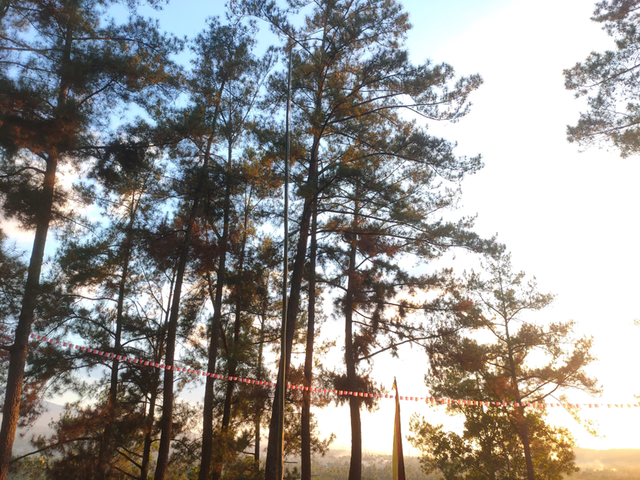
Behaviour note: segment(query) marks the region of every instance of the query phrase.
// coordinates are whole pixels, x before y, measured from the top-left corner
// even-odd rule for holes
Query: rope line
[[[151,367],[163,370],[172,370],[194,376],[212,377],[216,379],[256,385],[272,387],[277,385],[273,382],[235,376],[228,376],[216,373],[164,364],[129,356],[117,354],[43,336],[31,333],[30,338],[36,341],[67,348],[129,363],[139,366]],[[640,403],[567,403],[523,402],[524,403],[458,399],[421,396],[399,396],[399,400],[403,401],[424,402],[431,405],[456,405],[516,408],[520,407],[544,409],[548,407],[562,407],[566,409],[595,408],[640,408]],[[396,394],[381,394],[314,387],[290,384],[285,387],[290,390],[308,391],[319,394],[369,398],[390,399],[395,400]]]

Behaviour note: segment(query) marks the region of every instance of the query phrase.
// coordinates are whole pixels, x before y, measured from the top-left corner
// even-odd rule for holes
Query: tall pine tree
[[[28,341],[40,289],[40,279],[48,230],[56,215],[57,206],[61,199],[55,190],[59,163],[79,158],[83,147],[94,142],[94,128],[108,122],[108,111],[152,85],[156,85],[167,80],[168,55],[175,50],[176,44],[158,33],[155,26],[132,14],[125,24],[108,20],[108,8],[114,1],[62,1],[26,0],[19,2],[6,2],[1,26],[3,33],[0,43],[2,66],[0,73],[0,145],[3,149],[2,164],[3,209],[6,215],[15,217],[36,231],[14,342],[9,348],[10,360],[2,426],[0,433],[0,480],[6,478],[17,422]],[[138,2],[126,2],[133,8]]]
[[[543,309],[551,303],[554,296],[538,292],[535,280],[526,280],[523,272],[513,272],[509,254],[501,253],[487,263],[488,278],[473,273],[468,280],[469,296],[474,300],[473,319],[460,317],[467,326],[445,342],[433,343],[429,349],[431,364],[430,386],[434,395],[468,400],[500,402],[512,405],[506,412],[497,414],[475,407],[462,410],[466,417],[468,430],[460,441],[469,450],[465,465],[457,474],[473,479],[487,460],[487,454],[477,455],[475,444],[488,431],[509,429],[512,437],[518,438],[519,446],[510,441],[509,451],[505,452],[506,459],[515,466],[510,469],[505,469],[498,478],[556,478],[560,472],[569,473],[574,469],[573,456],[567,457],[571,444],[562,440],[567,434],[560,430],[556,431],[544,423],[544,415],[530,411],[528,404],[542,402],[547,398],[575,388],[592,394],[599,393],[596,380],[588,375],[586,368],[594,359],[591,352],[592,338],[574,338],[572,322],[533,323],[526,315]],[[446,443],[438,431],[427,428],[420,446],[425,447],[424,441],[437,441],[442,448]],[[483,447],[490,452],[500,450],[499,437],[483,442]],[[551,464],[556,471],[548,470]]]

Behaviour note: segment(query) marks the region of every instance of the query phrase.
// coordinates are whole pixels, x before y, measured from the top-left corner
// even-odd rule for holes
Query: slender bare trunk
[[[177,271],[170,316],[167,331],[165,365],[163,388],[163,397],[162,416],[160,420],[161,431],[162,431],[155,474],[155,480],[164,480],[168,464],[170,449],[174,393],[173,388],[175,347],[182,286],[191,246],[191,238],[199,207],[200,200],[205,184],[204,180],[207,175],[207,169],[213,137],[212,135],[208,141],[200,174],[192,202],[192,206],[181,250]]]
[[[203,425],[202,448],[199,480],[204,480],[208,479],[211,466],[211,461],[213,446],[213,403],[214,397],[213,393],[214,381],[213,377],[207,376],[206,380],[203,413]],[[207,372],[214,372],[217,361],[217,346],[219,335],[219,316],[216,320],[215,311],[211,327],[211,336],[209,352],[208,368]],[[215,355],[212,355],[212,348],[215,348]]]
[[[329,14],[330,2],[328,2],[325,9],[323,40],[320,46],[321,57],[316,76],[316,87],[314,105],[314,111],[312,119],[313,139],[310,156],[306,186],[310,188],[312,192],[305,200],[300,222],[300,230],[294,266],[291,276],[289,301],[287,305],[286,360],[287,370],[284,375],[285,383],[290,363],[293,337],[295,330],[295,323],[298,312],[303,274],[304,269],[312,208],[316,201],[318,193],[318,167],[320,144],[324,136],[324,124],[318,123],[322,116],[322,101],[324,96],[326,75],[328,68],[325,64],[326,54],[325,49],[327,41],[327,19]],[[272,408],[265,472],[265,480],[279,480],[283,473],[279,471],[282,459],[277,458],[278,428],[281,413],[277,408]],[[274,397],[274,407],[283,387],[278,380]]]
[[[521,406],[516,408],[517,412],[518,412],[516,420],[517,424],[518,424],[519,434],[524,450],[527,469],[527,480],[535,480],[535,476],[529,438],[528,427],[524,413],[524,408]]]
[[[153,373],[153,380],[151,383],[149,410],[146,417],[143,453],[139,480],[148,480],[151,458],[151,449],[153,441],[153,428],[155,420],[155,414],[160,382],[160,373],[156,369]],[[168,324],[170,313],[169,307],[172,303],[172,295],[177,273],[174,269],[169,288],[170,293],[169,297],[163,325],[160,329],[155,350],[154,363],[160,363],[164,353],[164,347],[165,343],[164,332],[164,327]]]
[[[241,307],[242,309],[240,297],[236,298],[236,308],[234,322],[233,344],[230,349],[231,357],[230,355],[228,377],[236,377],[237,367],[238,344],[240,335]],[[228,166],[226,192],[224,210],[223,243],[225,251],[227,246],[230,212],[231,188],[231,145],[230,143],[228,154]],[[221,438],[223,442],[227,441],[226,435],[230,423],[231,413],[231,407],[235,382],[229,381],[227,385],[221,428]],[[246,243],[246,231],[248,219],[247,214],[245,210],[244,229],[238,271],[240,282],[242,281]],[[224,459],[225,458],[219,457],[214,468],[212,479],[217,480],[221,477]],[[226,446],[222,450],[222,452],[226,451]],[[239,285],[240,289],[244,287]]]
[[[181,292],[191,244],[191,239],[198,203],[197,196],[193,203],[192,210],[187,226],[179,260],[170,317],[167,328],[166,350],[163,385],[163,395],[162,416],[160,420],[161,437],[155,474],[155,480],[164,480],[168,464],[172,431],[172,422],[174,393],[173,389],[174,373],[173,367],[175,358],[175,348],[180,304]]]
[[[304,386],[310,389],[303,391],[303,401],[301,421],[302,425],[301,450],[301,480],[311,480],[311,414],[310,410],[311,402],[311,395],[310,388],[312,384],[313,376],[313,365],[315,326],[316,282],[317,230],[317,202],[315,202],[313,207],[311,233],[311,239],[309,259],[308,302],[308,314],[307,336],[305,356],[304,379]]]
[[[234,325],[232,354],[230,360],[229,376],[236,376],[238,364],[240,335],[241,331],[241,312],[246,309],[245,300],[244,265],[246,254],[246,246],[248,238],[247,233],[249,226],[249,208],[247,205],[244,212],[243,225],[243,230],[240,253],[238,260],[237,273],[239,281],[236,293],[236,299]],[[229,382],[223,410],[222,430],[226,431],[230,425],[231,407],[233,398],[234,382]]]
[[[175,358],[175,349],[181,292],[190,247],[193,221],[190,221],[186,230],[181,253],[173,296],[173,301],[167,331],[167,341],[163,383],[163,396],[162,415],[160,421],[161,437],[155,473],[155,480],[164,480],[168,464],[172,431],[173,402],[174,398],[173,386],[174,376],[173,366]]]
[[[97,475],[98,480],[105,480],[108,476],[108,465],[113,455],[114,447],[114,435],[115,429],[114,422],[118,406],[117,399],[119,370],[119,360],[116,356],[113,360],[111,373],[109,394],[107,404],[105,425],[98,457]],[[123,243],[123,261],[121,278],[119,283],[116,316],[116,329],[114,339],[114,351],[115,355],[121,355],[122,332],[124,321],[124,306],[133,240],[133,227],[137,210],[135,198],[135,193],[133,193],[129,210],[129,220],[126,231],[126,236]]]
[[[293,268],[290,281],[290,290],[287,308],[287,323],[285,357],[287,366],[284,377],[285,384],[290,364],[293,341],[300,300],[300,296],[305,264],[311,216],[318,192],[318,159],[320,144],[323,137],[321,129],[318,129],[314,137],[306,184],[312,193],[305,199],[300,221],[300,228]],[[278,425],[280,421],[281,412],[276,408],[272,408],[265,471],[265,480],[280,480],[279,470],[281,463],[281,459],[277,458],[278,434]],[[275,401],[282,393],[282,387],[279,376],[275,391],[273,406],[277,405]],[[322,93],[320,91],[316,105],[316,111],[320,113]]]
[[[155,419],[155,411],[157,398],[158,394],[159,378],[158,372],[154,372],[154,380],[153,385],[155,386],[150,393],[149,408],[145,420],[144,443],[139,480],[146,480],[148,479],[151,454],[151,448],[153,440],[153,426]]]
[[[230,172],[231,148],[229,148],[223,219],[223,233],[220,241],[221,247],[219,255],[214,304],[214,312],[211,327],[211,339],[209,349],[208,372],[214,372],[217,360],[217,345],[222,313],[222,298],[224,283],[226,279],[226,256],[229,232],[230,204],[231,190],[230,186]],[[213,449],[213,402],[214,398],[213,385],[213,378],[207,377],[205,389],[203,420],[203,429],[201,463],[198,480],[206,480],[210,474]],[[218,470],[217,464],[214,469],[214,479]]]
[[[285,356],[287,367],[290,364],[296,320],[299,308],[301,287],[305,262],[309,229],[311,205],[311,199],[307,199],[305,203],[300,226],[300,234],[297,245],[297,250],[291,277],[291,285],[287,313],[287,323]],[[272,413],[270,423],[269,436],[265,469],[265,480],[279,480],[278,469],[281,460],[277,456],[278,428],[281,412],[276,408],[272,408]],[[274,396],[274,405],[284,386],[277,382]],[[288,368],[285,372],[285,385]]]
[[[254,422],[255,435],[254,456],[254,460],[257,466],[260,460],[260,452],[261,424],[264,405],[264,400],[262,399],[256,399],[256,406]],[[256,380],[263,381],[263,369],[262,365],[263,361],[263,351],[265,327],[265,316],[263,312],[261,316],[261,322],[259,338],[258,354],[256,374]],[[265,305],[264,307],[266,311],[267,306]]]
[[[357,235],[353,227],[349,257],[349,262],[347,275],[348,281],[345,303],[345,363],[347,375],[347,391],[353,392],[357,390],[357,383],[356,360],[353,345],[353,313],[356,307],[356,294],[358,286],[356,267],[357,253]],[[348,480],[361,480],[362,472],[362,448],[360,406],[360,399],[352,395],[349,400],[351,427],[351,456]],[[358,208],[356,204],[355,215],[357,216]],[[354,228],[356,223],[356,219],[354,217]]]

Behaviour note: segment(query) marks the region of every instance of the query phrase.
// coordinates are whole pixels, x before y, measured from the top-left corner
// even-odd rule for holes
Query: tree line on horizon
[[[597,393],[597,383],[583,370],[592,360],[589,338],[574,339],[572,322],[536,324],[519,314],[544,309],[553,299],[512,267],[505,246],[475,234],[472,218],[453,218],[462,180],[482,168],[481,158],[456,155],[452,141],[429,134],[429,122],[458,120],[469,112],[469,97],[483,82],[478,75],[457,78],[450,64],[411,63],[403,43],[411,26],[407,14],[396,0],[229,1],[221,18],[211,18],[195,38],[179,40],[136,12],[144,4],[160,9],[160,0],[127,0],[128,16],[112,16],[116,0],[3,0],[0,4],[0,195],[3,216],[35,234],[29,260],[0,233],[0,329],[10,340],[0,346],[3,417],[0,433],[0,480],[22,464],[11,457],[17,427],[31,424],[42,411],[42,400],[68,393],[78,398],[53,425],[54,435],[33,441],[48,478],[81,479],[277,479],[282,475],[276,435],[280,412],[271,401],[284,387],[279,381],[275,389],[205,378],[202,406],[179,400],[180,392],[193,387],[194,378],[168,369],[145,370],[125,362],[28,342],[31,333],[82,341],[106,352],[235,377],[274,381],[282,317],[283,243],[282,235],[287,57],[291,57],[291,192],[285,364],[288,383],[375,394],[384,392],[371,371],[377,354],[397,354],[407,344],[422,347],[428,360],[428,386],[435,395],[518,403],[521,407],[499,411],[451,406],[452,413],[465,415],[465,435],[459,436],[415,417],[411,439],[423,453],[424,472],[438,471],[447,478],[558,478],[575,470],[570,433],[544,423],[544,412],[533,413],[522,406],[571,387]],[[301,456],[300,479],[311,479],[311,455],[325,452],[332,437],[323,438],[311,410],[328,404],[305,391],[286,390],[284,454]],[[361,410],[377,408],[374,396],[335,398],[349,405],[352,439],[348,480],[363,479]],[[458,249],[482,257],[486,272],[457,276],[451,268],[435,268],[435,261]],[[329,314],[345,329],[333,342],[317,343]],[[282,43],[256,52],[260,25],[267,25]],[[323,365],[323,355],[335,345],[343,350],[343,365]],[[56,234],[55,253],[45,260],[45,249],[52,244],[50,229]],[[294,346],[304,352],[304,361],[291,363]],[[267,437],[267,458],[261,458],[261,440]],[[189,51],[189,66],[174,60]]]

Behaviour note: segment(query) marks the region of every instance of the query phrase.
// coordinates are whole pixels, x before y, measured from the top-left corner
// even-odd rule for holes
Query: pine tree
[[[564,71],[566,88],[575,92],[576,98],[586,97],[589,109],[581,114],[576,126],[567,126],[567,136],[569,141],[588,146],[605,142],[613,145],[624,158],[640,151],[640,119],[638,97],[640,89],[640,81],[636,73],[639,66],[638,57],[640,50],[640,14],[638,10],[640,4],[639,0],[607,0],[597,3],[592,20],[603,25],[603,29],[615,40],[615,48],[604,52],[592,52],[585,60]]]
[[[454,119],[467,112],[467,96],[481,83],[478,76],[461,79],[452,87],[448,86],[454,77],[452,68],[447,65],[412,65],[401,45],[410,26],[407,16],[396,2],[388,0],[364,1],[328,0],[314,3],[302,29],[296,29],[287,23],[287,13],[276,8],[275,3],[260,1],[239,2],[251,13],[268,20],[293,51],[293,120],[296,142],[293,148],[294,177],[299,179],[298,235],[290,284],[285,352],[281,352],[289,366],[300,301],[313,204],[323,189],[340,179],[339,166],[348,163],[349,145],[367,145],[374,134],[361,127],[373,125],[378,134],[398,118],[398,112],[408,109],[430,119]],[[280,413],[276,408],[272,412],[266,474],[268,479],[278,478],[277,429]],[[284,79],[280,76],[274,79],[274,104],[285,98]],[[480,165],[473,159],[468,166],[469,172]],[[288,2],[291,8],[298,7],[300,2]],[[319,162],[324,162],[324,171],[320,171]],[[276,398],[283,386],[277,385]],[[437,149],[438,142],[433,139],[432,146]]]
[[[462,479],[485,480],[507,480],[515,478],[526,478],[527,467],[518,435],[514,435],[513,426],[509,413],[501,408],[459,405],[451,408],[450,413],[464,415],[464,434],[443,431],[442,426],[434,426],[416,415],[411,418],[410,429],[413,435],[409,440],[421,451],[421,464],[424,474],[439,474],[446,480]],[[535,411],[528,411],[526,415],[531,446],[531,454],[536,472],[536,479],[545,480],[560,480],[565,475],[573,475],[577,470],[574,451],[575,442],[569,431],[565,428],[548,425],[544,420],[544,415]]]
[[[168,55],[177,45],[158,33],[155,27],[133,14],[125,25],[107,21],[107,8],[112,2],[54,1],[26,0],[5,3],[0,49],[4,66],[0,74],[0,144],[3,150],[2,163],[3,208],[6,215],[20,219],[23,223],[35,229],[35,236],[14,344],[10,346],[10,361],[2,427],[0,431],[0,480],[6,478],[18,415],[28,340],[40,289],[40,278],[48,229],[54,220],[61,197],[56,192],[56,177],[60,163],[79,158],[82,147],[93,142],[92,130],[108,119],[108,109],[132,98],[150,85],[157,85],[167,79]],[[138,2],[127,2],[133,7]]]
[[[20,301],[27,268],[21,260],[18,252],[15,247],[11,247],[4,233],[0,229],[0,346],[0,398],[4,397],[8,364],[9,362],[8,345],[11,340],[12,329],[13,323],[20,313]]]
[[[268,54],[262,62],[253,57],[254,37],[254,25],[243,23],[241,19],[229,17],[226,25],[216,18],[209,19],[207,28],[195,38],[191,45],[195,57],[186,81],[187,107],[166,112],[167,120],[161,121],[165,127],[181,138],[171,153],[178,163],[183,182],[176,184],[176,191],[183,195],[185,233],[179,272],[173,298],[176,313],[180,299],[180,285],[188,262],[200,280],[202,290],[208,293],[213,307],[210,323],[206,328],[208,345],[207,371],[214,372],[219,358],[218,343],[222,324],[224,292],[228,288],[229,256],[235,245],[242,220],[238,218],[234,210],[238,189],[243,190],[243,181],[237,158],[244,136],[250,128],[262,82],[270,65]],[[208,375],[205,385],[200,479],[210,478],[214,435],[214,379]],[[169,377],[171,373],[167,370],[163,416],[164,430],[163,439],[170,436]],[[169,452],[167,442],[162,440],[156,477],[162,478]],[[177,314],[172,313],[169,332],[170,336],[177,325]],[[171,338],[169,338],[167,363],[172,364]],[[216,464],[214,471],[218,476],[222,466]]]
[[[311,444],[312,440],[311,423],[311,389],[313,381],[313,366],[315,346],[316,326],[316,306],[317,290],[316,285],[317,245],[317,234],[318,227],[317,202],[314,202],[311,223],[310,244],[308,274],[308,301],[304,372],[304,379],[303,383],[306,389],[303,393],[301,420],[301,480],[311,480]]]
[[[377,393],[377,388],[367,373],[376,355],[386,351],[396,354],[402,345],[426,345],[428,340],[442,337],[453,331],[452,319],[467,307],[446,271],[423,276],[408,272],[405,265],[426,264],[453,247],[482,251],[492,248],[491,242],[482,240],[469,230],[471,224],[467,219],[454,223],[443,222],[436,217],[442,209],[450,208],[456,194],[442,190],[433,177],[432,168],[455,177],[463,173],[466,166],[463,160],[456,164],[460,171],[437,167],[441,159],[427,148],[419,151],[418,131],[412,139],[404,141],[420,152],[421,161],[403,160],[402,149],[391,149],[383,142],[370,141],[369,148],[378,147],[374,155],[370,149],[351,148],[348,174],[323,193],[328,197],[322,200],[326,220],[320,230],[328,241],[322,246],[331,275],[326,280],[330,286],[341,291],[335,308],[345,316],[345,372],[335,377],[335,388],[352,392]],[[351,478],[360,478],[362,461],[360,411],[362,407],[372,408],[375,403],[373,398],[348,397],[352,423]],[[375,131],[378,138],[392,138],[390,132]],[[432,298],[428,302],[420,298]]]
[[[68,331],[76,334],[92,345],[100,345],[110,354],[120,342],[119,354],[162,364],[166,347],[166,332],[172,299],[163,297],[174,286],[181,240],[177,235],[166,234],[153,216],[158,196],[159,171],[143,169],[137,177],[130,170],[126,176],[112,175],[119,170],[110,165],[103,172],[100,167],[98,177],[109,177],[110,189],[98,190],[100,201],[108,206],[108,217],[112,223],[81,244],[72,244],[64,250],[60,260],[70,288],[69,295],[82,299],[85,310],[83,316],[67,319]],[[41,440],[40,446],[63,457],[55,466],[61,475],[73,475],[68,471],[76,454],[82,457],[82,472],[90,472],[92,477],[104,475],[114,479],[123,470],[135,477],[147,480],[152,458],[152,444],[157,441],[156,415],[161,405],[162,391],[159,370],[128,363],[117,363],[91,355],[72,359],[77,363],[74,368],[102,366],[111,370],[103,381],[90,385],[69,384],[68,388],[94,400],[92,405],[82,408],[73,405],[68,409],[66,421],[59,422],[56,434],[51,438]],[[177,404],[171,438],[181,446],[192,445],[192,440],[184,441],[184,429],[195,427],[186,421],[195,418],[194,411],[185,412],[186,405]],[[181,340],[190,337],[189,326],[193,321],[192,312],[200,303],[198,297],[189,294],[184,304],[191,308],[182,310],[184,330],[177,333]],[[175,390],[180,391],[193,377],[183,375]],[[73,442],[74,447],[70,449],[62,446],[56,437],[65,437],[64,445]],[[177,460],[184,458],[181,453],[176,455]],[[74,295],[77,288],[82,294]]]
[[[6,236],[2,230],[0,230],[0,323],[0,333],[3,337],[1,341],[4,345],[6,338],[10,336],[9,324],[11,320],[17,317],[19,313],[20,299],[26,273],[26,267],[20,260],[20,256],[15,246],[11,247]]]
[[[140,256],[144,254],[142,246],[144,234],[148,235],[153,199],[157,197],[161,177],[160,169],[156,166],[147,142],[130,132],[126,141],[121,137],[104,148],[96,151],[97,159],[91,174],[94,178],[88,190],[96,203],[102,207],[105,217],[110,223],[106,228],[97,230],[94,236],[81,242],[75,239],[67,242],[59,261],[68,278],[68,290],[82,299],[92,318],[89,330],[83,321],[76,320],[70,327],[87,341],[99,345],[103,350],[117,355],[111,362],[107,400],[102,413],[104,420],[104,430],[101,438],[96,470],[98,479],[107,477],[116,446],[114,440],[116,425],[127,412],[119,406],[121,394],[120,375],[127,364],[121,365],[119,357],[129,354],[131,349],[122,347],[142,334],[134,326],[141,321],[137,318],[136,303],[140,303],[146,289],[142,277]],[[97,301],[92,303],[85,292],[89,291],[96,292]]]
[[[544,424],[543,416],[529,411],[528,404],[542,402],[548,397],[572,389],[577,389],[594,394],[599,392],[596,380],[588,375],[585,369],[594,359],[590,351],[592,338],[573,338],[573,322],[556,322],[545,325],[530,322],[525,314],[543,309],[551,303],[554,296],[538,292],[535,280],[526,280],[523,272],[513,272],[509,255],[503,252],[487,264],[489,279],[473,273],[468,280],[469,293],[476,306],[470,317],[463,320],[468,325],[459,334],[429,347],[432,373],[429,382],[434,395],[466,400],[499,402],[514,405],[502,414],[494,415],[477,408],[464,409],[469,426],[464,440],[474,456],[472,444],[495,425],[498,431],[507,427],[519,440],[519,447],[505,454],[509,460],[519,464],[516,474],[512,473],[506,475],[526,476],[531,480],[535,478],[557,478],[542,476],[548,462],[556,456],[553,443],[554,430]],[[492,341],[480,341],[471,332],[483,332],[491,336]],[[557,467],[562,471],[570,472],[574,465],[571,459]],[[469,478],[481,467],[478,463],[470,469]],[[571,444],[563,444],[562,449],[569,449]],[[560,432],[559,436],[564,438],[567,434]],[[491,415],[486,420],[482,415]],[[488,441],[500,441],[496,438]]]

